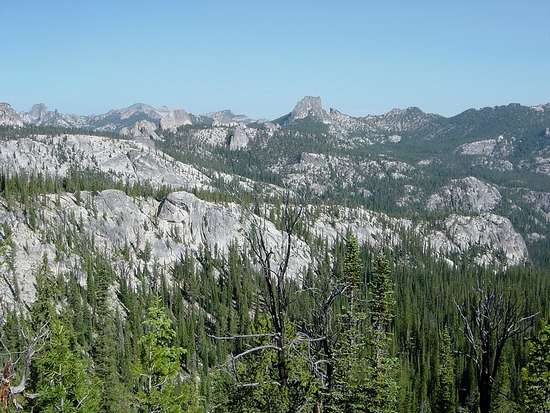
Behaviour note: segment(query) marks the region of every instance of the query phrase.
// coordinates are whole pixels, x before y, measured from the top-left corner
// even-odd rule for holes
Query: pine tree
[[[177,391],[177,381],[180,370],[180,359],[183,353],[183,348],[175,346],[176,334],[171,321],[162,306],[160,299],[155,299],[147,312],[147,317],[143,324],[145,332],[144,336],[139,340],[140,348],[140,356],[139,363],[136,373],[138,377],[138,391],[136,397],[140,411],[149,412],[171,412],[175,413],[197,409],[194,387],[194,381],[187,383]]]
[[[76,344],[74,333],[70,327],[58,320],[53,320],[51,324],[51,335],[45,347],[40,353],[35,363],[36,376],[35,387],[38,396],[33,409],[47,413],[62,412],[71,413],[76,412],[93,413],[98,411],[100,398],[98,381],[90,371],[90,363]]]
[[[439,413],[452,413],[456,411],[455,382],[455,361],[452,353],[450,336],[446,328],[442,333],[440,343],[439,366],[437,374],[437,387],[436,402],[434,408],[434,412]]]
[[[32,305],[30,314],[31,320],[31,327],[36,331],[57,317],[55,306],[59,294],[56,288],[54,277],[49,268],[48,258],[44,254],[42,261],[42,263],[35,277],[35,285],[36,295],[35,300]]]
[[[371,284],[371,293],[372,297],[370,303],[370,308],[372,324],[374,329],[380,332],[390,333],[391,325],[395,316],[395,307],[394,288],[393,281],[391,277],[391,269],[385,256],[381,255],[376,259],[375,270]]]
[[[339,335],[335,348],[333,364],[334,368],[334,381],[328,404],[329,411],[335,412],[368,411],[369,367],[367,361],[367,340],[363,330],[365,317],[362,304],[359,300],[360,292],[361,268],[358,241],[354,234],[349,233],[346,238],[346,247],[343,265],[343,272],[342,276],[347,288],[346,295],[346,301],[340,319],[343,328]]]
[[[386,258],[381,255],[376,260],[371,289],[370,311],[371,315],[371,326],[368,336],[368,341],[370,346],[369,369],[370,373],[369,404],[366,411],[376,413],[388,413],[397,411],[399,403],[399,359],[392,355],[393,340],[392,325],[395,315],[394,287],[389,264]]]
[[[350,308],[350,313],[354,312],[355,299],[359,292],[361,277],[361,265],[359,247],[357,237],[352,233],[348,233],[346,240],[346,247],[343,272],[344,282],[348,283],[348,292]]]
[[[119,374],[117,365],[116,352],[117,347],[116,332],[110,296],[110,288],[113,277],[111,269],[102,261],[98,259],[94,267],[95,295],[95,327],[96,337],[93,348],[94,359],[96,366],[96,372],[101,382],[102,390],[101,392],[102,398],[100,406],[100,411],[105,412],[113,412],[126,411],[128,407],[121,402],[124,395],[120,383]]]
[[[524,397],[524,404],[526,411],[546,413],[550,412],[550,324],[546,324],[541,330],[537,338],[536,338],[529,343],[529,357],[527,366],[522,371],[522,376],[525,384]]]

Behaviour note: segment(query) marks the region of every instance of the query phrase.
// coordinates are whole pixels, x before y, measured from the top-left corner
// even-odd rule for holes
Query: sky
[[[229,108],[235,112],[263,118],[274,118],[289,112],[298,99],[305,95],[322,96],[325,108],[333,107],[353,115],[381,113],[395,107],[417,106],[428,112],[454,115],[468,108],[498,105],[513,102],[531,105],[550,101],[550,0],[374,1],[304,1],[235,1],[102,0],[86,1],[0,0],[0,101],[10,102],[17,110],[28,110],[32,104],[42,102],[63,112],[84,114],[98,113],[139,102],[183,108],[196,114]]]

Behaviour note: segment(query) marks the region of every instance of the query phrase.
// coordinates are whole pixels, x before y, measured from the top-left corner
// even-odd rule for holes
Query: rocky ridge
[[[191,166],[176,161],[167,155],[139,142],[87,135],[40,136],[16,140],[0,141],[0,163],[5,171],[11,172],[42,173],[48,175],[65,176],[71,168],[76,169],[88,169],[101,171],[123,181],[136,182],[147,182],[153,185],[160,186],[164,185],[188,189],[208,187],[211,179],[195,168]]]
[[[80,271],[82,263],[78,251],[84,245],[106,254],[119,273],[132,274],[135,267],[157,264],[167,268],[187,253],[196,255],[206,246],[223,254],[232,242],[242,246],[246,243],[245,235],[252,220],[265,221],[241,206],[233,203],[218,204],[200,199],[188,192],[172,192],[160,201],[151,198],[131,197],[118,190],[106,190],[97,193],[83,192],[78,195],[68,193],[43,197],[38,227],[30,226],[22,209],[7,206],[7,202],[0,198],[0,238],[7,236],[6,229],[12,234],[13,256],[15,273],[25,299],[31,301],[34,294],[33,270],[38,267],[44,254],[57,263],[55,272],[62,272],[71,268]],[[444,258],[476,247],[481,249],[475,258],[480,264],[493,262],[498,253],[502,253],[508,265],[522,264],[527,258],[527,250],[521,236],[515,232],[508,219],[491,214],[474,217],[453,215],[442,222],[441,230],[430,229],[426,223],[414,224],[408,220],[391,218],[386,215],[362,209],[341,208],[337,218],[328,209],[308,218],[312,233],[324,239],[333,240],[344,235],[349,227],[357,234],[360,241],[376,248],[386,245],[399,245],[401,241],[399,230],[412,228],[425,239],[426,245]],[[312,260],[308,244],[296,238],[289,271],[295,277],[299,276]],[[266,219],[266,238],[276,253],[281,246],[285,235]],[[59,250],[60,241],[65,246]]]

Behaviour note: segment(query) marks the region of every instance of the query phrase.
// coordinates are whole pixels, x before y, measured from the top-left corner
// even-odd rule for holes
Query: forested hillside
[[[305,98],[289,113],[273,121],[259,121],[225,111],[201,115],[140,104],[101,115],[64,115],[40,105],[20,115],[4,104],[0,109],[0,208],[0,362],[1,366],[0,407],[5,411],[74,412],[550,412],[550,168],[550,108],[513,105],[467,111],[450,119],[411,108],[363,117],[352,117],[335,110],[324,111],[319,98]]]

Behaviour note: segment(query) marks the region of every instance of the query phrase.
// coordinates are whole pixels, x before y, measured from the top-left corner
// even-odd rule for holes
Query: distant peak
[[[314,109],[322,109],[322,102],[321,97],[317,96],[306,96],[304,97],[298,101],[294,108],[294,110],[303,108]]]
[[[37,103],[32,106],[31,110],[47,110],[48,108],[46,104],[44,103]]]
[[[33,105],[30,111],[30,114],[33,116],[39,117],[48,112],[48,108],[46,104],[42,103],[38,103]]]
[[[310,117],[319,120],[323,120],[323,121],[327,119],[327,113],[322,106],[322,102],[320,97],[310,96],[306,96],[297,102],[297,103],[291,113],[291,120],[297,120],[304,119]]]
[[[541,112],[550,111],[550,103],[544,103],[546,104],[542,104],[530,107],[534,110],[538,112]]]
[[[126,108],[129,109],[133,109],[138,110],[149,109],[153,107],[151,106],[143,103],[139,103],[139,102],[133,104]]]
[[[393,115],[408,114],[413,113],[422,114],[425,112],[420,109],[421,108],[414,106],[410,106],[412,107],[400,108],[394,108],[390,110],[387,114]]]

